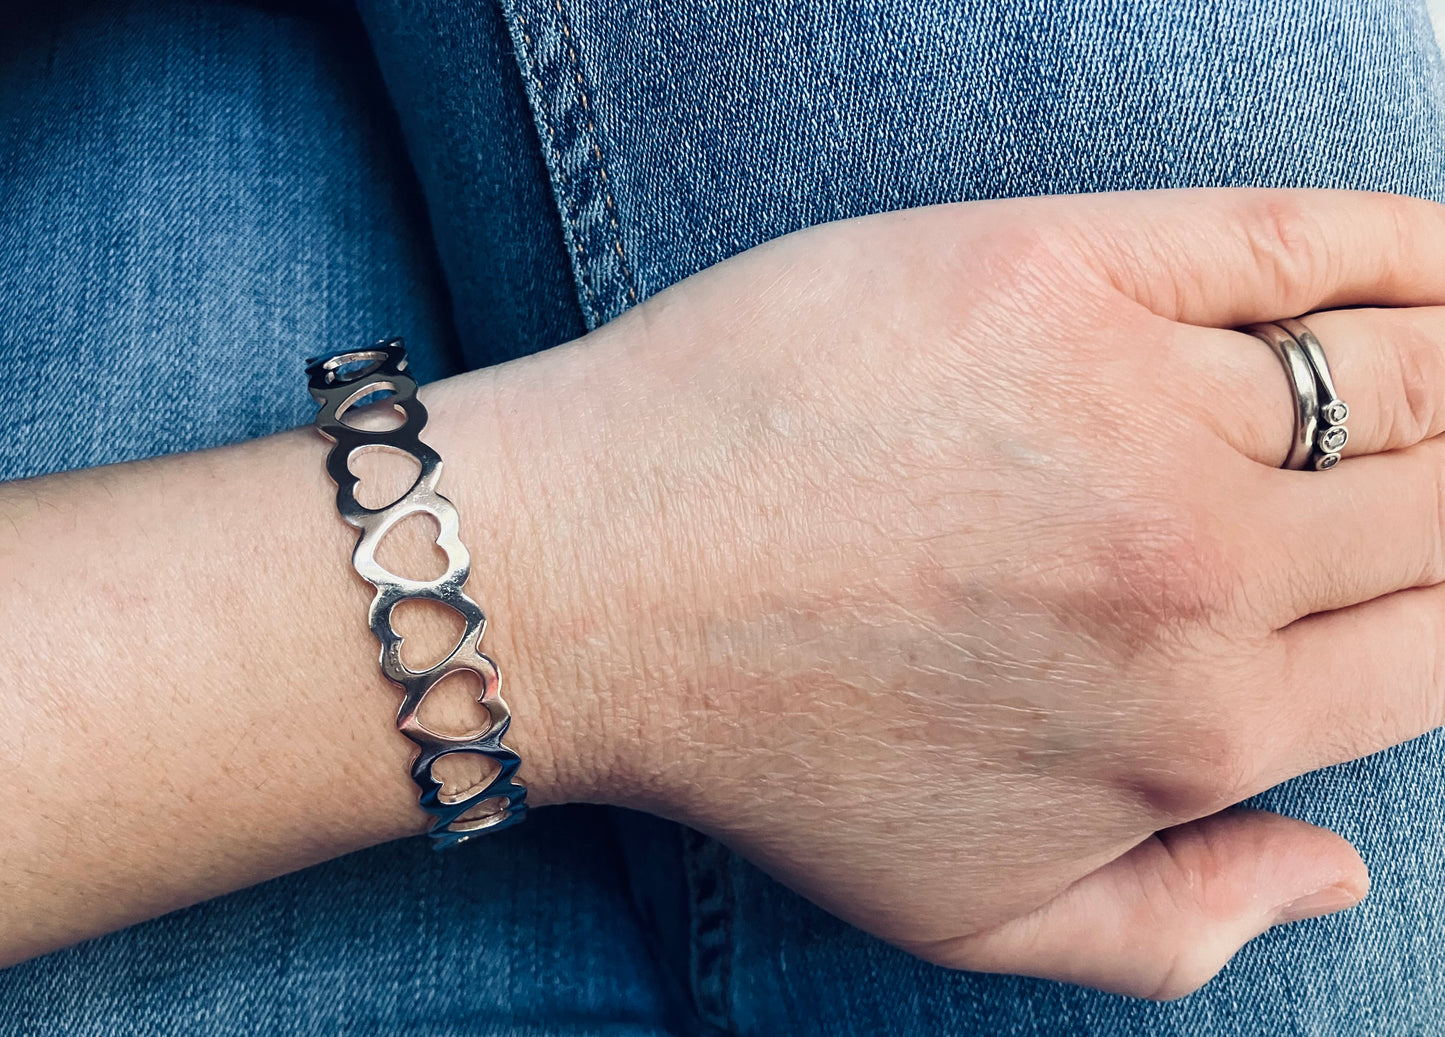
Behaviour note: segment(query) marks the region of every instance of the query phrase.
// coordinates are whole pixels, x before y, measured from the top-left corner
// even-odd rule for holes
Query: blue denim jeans
[[[761,241],[819,221],[946,200],[1188,185],[1322,185],[1387,190],[1445,199],[1445,71],[1421,3],[1404,0],[799,0],[793,3],[660,4],[641,0],[381,0],[195,4],[176,0],[58,2],[12,11],[0,47],[0,351],[11,392],[0,414],[0,479],[221,444],[310,421],[301,358],[394,332],[407,336],[422,381],[547,348],[608,320],[669,284]],[[613,809],[569,807],[537,811],[527,824],[440,856],[413,839],[358,853],[0,972],[0,1035],[340,1033],[547,1035],[1153,1034],[1439,1034],[1445,1027],[1445,740],[1438,733],[1356,763],[1307,775],[1259,797],[1262,804],[1337,829],[1359,846],[1375,878],[1368,901],[1344,915],[1271,930],[1193,997],[1159,1006],[1042,981],[951,972],[922,964],[813,908],[714,842],[670,823]]]

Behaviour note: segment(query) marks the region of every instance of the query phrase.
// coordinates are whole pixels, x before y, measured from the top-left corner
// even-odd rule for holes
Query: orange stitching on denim
[[[630,301],[635,305],[638,299],[631,272],[625,256],[621,238],[617,211],[610,187],[610,181],[598,143],[598,136],[592,116],[590,103],[586,93],[579,60],[572,44],[573,36],[560,0],[553,0],[567,43],[567,50],[573,64],[575,80],[582,105],[587,114],[587,127],[592,136],[592,149],[604,186],[604,196],[609,214],[609,220],[614,233],[614,248],[619,258]]]
[[[536,57],[535,44],[528,32],[526,18],[519,13],[517,18],[522,30],[521,34],[527,51],[527,62],[532,82],[537,91],[539,112],[547,132],[557,175],[564,183],[568,180],[557,145],[555,128],[549,115],[544,88],[537,73],[538,62]],[[573,207],[570,196],[563,215],[571,226],[573,242],[584,261],[588,258],[577,221],[572,213]],[[587,276],[579,278],[588,297],[588,305],[595,324],[602,322],[595,292]]]

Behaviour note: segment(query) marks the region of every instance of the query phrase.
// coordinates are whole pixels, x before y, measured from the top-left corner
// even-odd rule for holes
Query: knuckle
[[[1236,661],[1248,618],[1240,615],[1241,579],[1225,545],[1205,518],[1190,520],[1175,511],[1153,521],[1138,517],[1112,538],[1092,567],[1095,572],[1090,610],[1099,638],[1114,654],[1119,673],[1142,692],[1135,704],[1132,743],[1118,746],[1118,774],[1149,813],[1173,823],[1206,815],[1247,797],[1258,768],[1242,690],[1259,688],[1260,674],[1245,673]]]
[[[1223,542],[1203,519],[1189,519],[1175,509],[1166,509],[1157,515],[1139,515],[1113,523],[1111,533],[1087,561],[1093,575],[1094,617],[1104,622],[1120,638],[1120,646],[1133,652],[1180,639],[1198,629],[1211,629],[1220,624],[1234,599],[1237,573]]]
[[[1041,226],[1016,225],[988,232],[969,255],[967,276],[974,281],[983,280],[998,291],[996,297],[1008,300],[1014,310],[1032,315],[1052,313],[1058,307],[1047,304],[1064,293],[1074,296],[1080,294],[1070,286],[1076,279],[1076,262],[1066,236]]]
[[[1254,275],[1262,279],[1267,288],[1277,294],[1296,294],[1291,290],[1302,288],[1311,295],[1321,273],[1313,264],[1328,262],[1333,252],[1322,247],[1322,229],[1314,212],[1301,198],[1290,192],[1270,192],[1259,199],[1254,209],[1247,214],[1245,229],[1246,239],[1255,268]]]
[[[1270,650],[1271,641],[1260,639],[1251,644],[1237,641],[1195,654],[1166,671],[1154,684],[1155,698],[1148,703],[1143,747],[1120,772],[1141,807],[1166,823],[1173,824],[1212,814],[1239,802],[1258,791],[1261,769],[1272,752],[1268,736],[1257,720],[1271,711],[1268,702],[1284,684],[1281,653]]]
[[[1219,722],[1207,723],[1194,716],[1177,723],[1155,753],[1139,760],[1131,770],[1126,783],[1143,807],[1156,817],[1174,823],[1209,815],[1239,802],[1251,795],[1251,778],[1254,772],[1254,753],[1246,737],[1235,725]]]
[[[1425,489],[1429,506],[1427,514],[1428,531],[1421,572],[1416,582],[1419,586],[1432,586],[1445,580],[1445,465],[1437,463],[1425,466],[1427,483]]]
[[[1445,353],[1438,338],[1429,334],[1417,321],[1381,310],[1371,314],[1371,319],[1381,321],[1384,339],[1395,362],[1395,384],[1385,387],[1392,395],[1381,401],[1381,410],[1387,417],[1384,440],[1391,446],[1404,446],[1425,440],[1445,430],[1445,412],[1439,387],[1445,383]]]

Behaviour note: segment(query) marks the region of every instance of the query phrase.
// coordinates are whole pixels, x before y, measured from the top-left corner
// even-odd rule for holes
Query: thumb
[[[1016,973],[1060,980],[1120,993],[1158,999],[1177,998],[1195,990],[1217,973],[1242,945],[1271,926],[1343,910],[1359,902],[1368,890],[1369,874],[1354,848],[1338,834],[1278,814],[1236,809],[1159,832],[1120,857],[1083,878],[1037,910],[984,933],[967,937],[948,948],[945,964],[978,971]]]

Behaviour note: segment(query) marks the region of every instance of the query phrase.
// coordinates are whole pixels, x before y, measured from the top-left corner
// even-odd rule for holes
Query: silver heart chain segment
[[[526,787],[514,780],[521,758],[501,742],[510,724],[510,712],[499,694],[500,674],[494,662],[479,651],[486,620],[481,608],[462,591],[470,572],[470,558],[458,535],[459,517],[454,504],[435,490],[443,464],[438,453],[418,439],[428,415],[418,398],[402,340],[393,338],[370,347],[306,360],[310,392],[320,406],[314,423],[320,434],[335,443],[326,460],[326,470],[337,486],[337,507],[344,520],[361,531],[352,559],[357,572],[377,589],[367,612],[370,629],[381,645],[380,663],[383,674],[402,688],[403,698],[397,717],[398,729],[419,747],[409,770],[421,793],[420,805],[436,819],[430,830],[434,849],[445,849],[480,833],[498,830],[524,819]],[[426,671],[411,671],[401,661],[402,638],[391,628],[391,612],[398,603],[416,599],[432,600],[454,608],[465,621],[465,632],[449,655]],[[419,513],[429,514],[440,528],[437,543],[449,559],[446,571],[434,580],[411,580],[392,573],[377,563],[376,550],[386,533],[406,517]],[[478,701],[487,714],[486,728],[459,735],[444,734],[426,728],[418,714],[426,697],[443,679],[465,669],[480,679],[483,691]],[[348,465],[355,451],[383,447],[408,454],[420,464],[420,472],[410,489],[384,508],[362,507],[354,497],[358,480]],[[497,772],[480,787],[451,791],[433,773],[434,764],[452,753],[482,756],[483,773]],[[394,394],[385,399],[406,417],[398,427],[382,430],[361,429],[342,420],[347,411],[368,397],[388,390]]]

